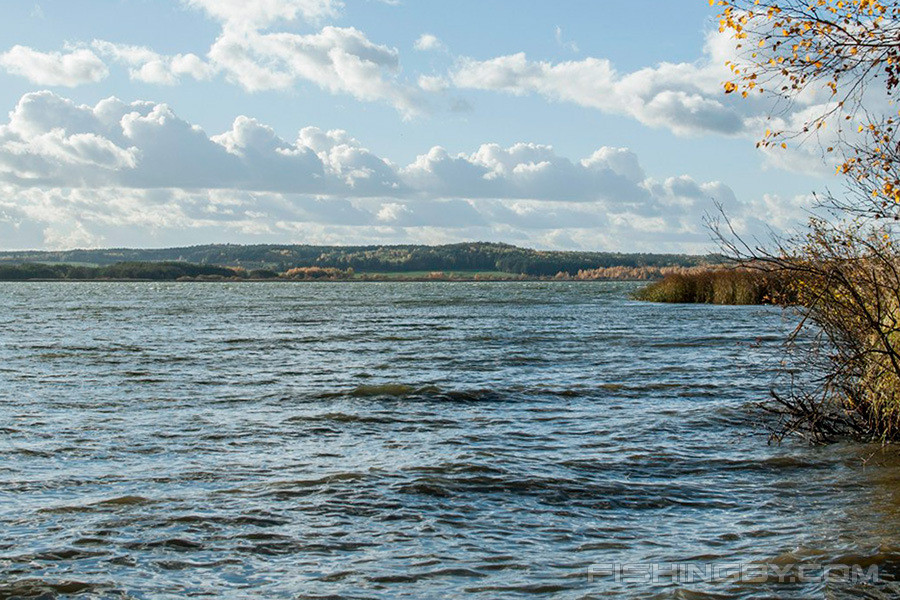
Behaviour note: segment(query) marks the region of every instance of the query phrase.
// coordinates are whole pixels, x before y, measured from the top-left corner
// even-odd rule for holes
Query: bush
[[[352,269],[343,270],[329,267],[297,267],[288,270],[281,275],[282,278],[297,280],[327,280],[350,279],[353,275]]]
[[[822,442],[848,436],[865,440],[900,441],[900,253],[889,236],[880,229],[857,225],[845,226],[814,221],[806,244],[799,248],[794,258],[779,258],[773,261],[788,277],[804,323],[814,324],[813,334],[817,342],[806,352],[804,365],[820,364],[823,374],[817,387],[782,398],[776,397],[786,432],[800,432]]]

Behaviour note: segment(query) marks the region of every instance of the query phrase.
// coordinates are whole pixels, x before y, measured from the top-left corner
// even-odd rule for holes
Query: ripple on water
[[[882,597],[883,585],[862,589],[829,584],[753,586],[737,582],[637,585],[586,576],[591,564],[760,561],[781,564],[843,561],[882,567],[888,579],[900,572],[900,514],[898,460],[887,451],[847,446],[823,450],[796,444],[768,446],[756,403],[767,398],[790,320],[773,309],[753,307],[659,306],[632,302],[629,283],[521,283],[508,284],[185,285],[0,283],[0,380],[0,598],[430,598],[731,598]]]

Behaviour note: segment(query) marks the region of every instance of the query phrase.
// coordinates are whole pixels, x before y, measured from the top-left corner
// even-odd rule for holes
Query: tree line
[[[119,263],[133,265],[140,262],[191,264],[283,272],[293,268],[329,268],[342,270],[353,269],[356,273],[431,271],[494,271],[538,277],[551,277],[561,272],[574,275],[580,271],[617,267],[637,268],[688,267],[723,261],[721,257],[674,254],[638,254],[562,251],[542,251],[495,243],[462,243],[449,245],[339,246],[285,245],[209,245],[162,249],[128,249],[76,250],[56,252],[0,252],[0,265],[22,263],[66,263],[104,266]]]
[[[74,280],[131,279],[137,280],[174,281],[184,278],[198,278],[202,277],[221,278],[237,277],[243,275],[234,269],[217,266],[170,262],[166,263],[124,262],[97,267],[66,264],[27,263],[12,265],[0,265],[0,281],[53,280]],[[262,277],[268,273],[261,273],[245,272],[244,277]],[[271,272],[272,277],[278,275]]]

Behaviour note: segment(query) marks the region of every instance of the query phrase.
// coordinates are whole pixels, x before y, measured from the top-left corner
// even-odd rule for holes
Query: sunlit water
[[[588,598],[592,597],[753,598],[893,597],[888,585],[727,581],[615,581],[598,564],[835,563],[878,564],[884,579],[894,577],[900,557],[900,483],[892,454],[852,445],[811,448],[799,442],[767,445],[766,418],[755,406],[776,383],[781,341],[794,322],[772,308],[651,305],[629,300],[632,284],[586,283],[433,283],[256,284],[46,283],[0,284],[0,596],[131,598]]]

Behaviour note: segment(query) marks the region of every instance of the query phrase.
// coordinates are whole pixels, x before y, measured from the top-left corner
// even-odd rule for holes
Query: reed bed
[[[669,274],[637,291],[634,295],[636,299],[651,302],[676,303],[695,303],[729,305],[749,305],[779,303],[783,301],[787,288],[783,278],[774,272],[752,268],[709,268]]]

